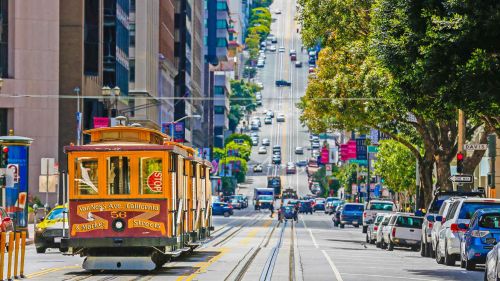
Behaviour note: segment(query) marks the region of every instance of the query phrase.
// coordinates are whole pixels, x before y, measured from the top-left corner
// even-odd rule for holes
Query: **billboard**
[[[28,215],[26,206],[28,194],[28,154],[29,146],[8,146],[9,151],[8,154],[6,174],[5,207],[8,214],[18,227],[27,227],[27,215]]]

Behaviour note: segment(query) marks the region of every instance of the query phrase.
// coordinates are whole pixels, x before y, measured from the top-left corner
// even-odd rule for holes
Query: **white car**
[[[281,14],[281,10],[275,10],[275,14]]]
[[[271,117],[267,117],[264,119],[264,123],[267,124],[272,124],[272,118]]]
[[[262,165],[258,164],[259,165],[255,165],[253,168],[253,172],[255,173],[256,172],[262,172],[263,170],[263,169]]]
[[[418,251],[420,246],[421,232],[422,225],[423,221],[423,217],[418,217],[410,214],[402,213],[397,213],[392,215],[390,220],[383,232],[383,239],[389,251],[393,250],[395,246],[402,247],[410,247],[414,251]]]
[[[266,138],[265,137],[262,141],[262,145],[267,146],[271,145],[270,144],[270,140]]]
[[[272,45],[269,47],[269,51],[274,52],[276,52],[276,46]]]
[[[253,123],[257,123],[260,128],[262,124],[260,118],[258,117],[253,117],[251,122]]]
[[[466,230],[459,227],[462,224],[468,225],[473,214],[479,209],[492,207],[497,208],[500,206],[500,199],[480,198],[460,198],[453,202],[445,220],[442,225],[438,237],[435,256],[438,263],[444,263],[449,266],[454,265],[456,261],[460,259],[460,244],[463,234]]]
[[[284,114],[278,114],[277,119],[276,117],[277,122],[285,122],[285,118]]]
[[[383,231],[386,226],[387,228],[387,226],[392,215],[393,214],[385,214],[383,219],[381,223],[380,223],[376,233],[376,247],[381,248],[385,248],[385,245],[383,237],[384,232]]]
[[[380,213],[390,213],[396,211],[396,207],[394,203],[392,201],[384,200],[371,200],[371,201],[367,203],[366,207],[363,213],[363,233],[366,233],[368,226],[368,225],[372,224],[376,216]]]
[[[256,66],[260,68],[263,68],[264,66],[264,61],[262,60],[260,60],[258,61]]]
[[[297,50],[291,49],[289,52],[290,57],[292,55],[296,55],[297,54],[296,51]]]
[[[285,52],[285,47],[281,46],[278,48],[279,53],[280,52]]]
[[[266,112],[266,116],[272,118],[274,118],[274,112],[270,110]]]
[[[264,146],[260,146],[258,150],[258,154],[267,154],[267,148]]]
[[[295,154],[300,154],[300,155],[304,154],[304,150],[303,147],[296,147],[295,150]]]
[[[442,203],[441,207],[435,217],[427,218],[429,221],[433,223],[431,233],[431,238],[432,252],[430,253],[431,257],[435,257],[436,246],[438,239],[439,231],[441,230],[442,222],[443,218],[445,220],[451,205],[457,198],[452,197],[446,200]],[[436,217],[440,218],[438,219],[440,220],[436,220]]]
[[[377,235],[378,228],[381,223],[385,217],[386,215],[386,213],[379,213],[374,220],[373,223],[368,226],[367,230],[366,239],[366,243],[375,244],[377,238],[376,234]]]

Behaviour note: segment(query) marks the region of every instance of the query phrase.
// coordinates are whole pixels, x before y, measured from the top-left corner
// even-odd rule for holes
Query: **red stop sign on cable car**
[[[153,172],[148,176],[147,183],[148,187],[151,191],[156,192],[161,192],[163,191],[162,180],[162,172]]]

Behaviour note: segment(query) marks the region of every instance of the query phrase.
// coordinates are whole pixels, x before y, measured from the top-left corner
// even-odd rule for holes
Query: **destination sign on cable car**
[[[162,182],[162,172],[152,172],[149,176],[147,180],[147,185],[149,189],[153,192],[155,192],[159,193],[163,191],[162,188],[163,187]]]

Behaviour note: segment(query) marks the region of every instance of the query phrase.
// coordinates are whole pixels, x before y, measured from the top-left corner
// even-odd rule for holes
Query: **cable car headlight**
[[[124,231],[126,224],[124,223],[126,222],[121,219],[117,219],[112,222],[112,227],[114,231],[120,232]]]

